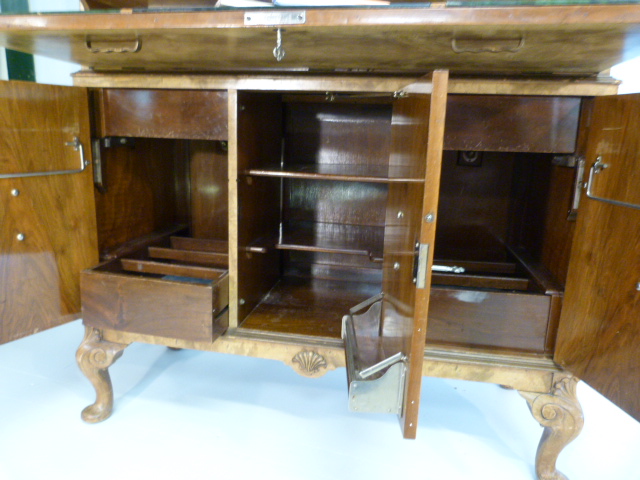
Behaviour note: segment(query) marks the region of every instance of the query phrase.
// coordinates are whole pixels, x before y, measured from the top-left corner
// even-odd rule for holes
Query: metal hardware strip
[[[609,168],[610,165],[603,162],[601,156],[598,156],[595,163],[591,166],[586,191],[587,198],[589,198],[618,206],[626,207],[636,209],[640,209],[640,205],[616,200],[597,196],[592,193],[595,175],[603,171],[604,169]]]
[[[24,178],[31,177],[47,176],[80,173],[84,171],[88,165],[88,161],[85,160],[84,150],[83,146],[78,137],[74,137],[73,142],[66,142],[65,145],[73,147],[74,151],[78,151],[80,158],[80,168],[78,169],[46,171],[23,173],[7,174],[0,174],[0,179]]]

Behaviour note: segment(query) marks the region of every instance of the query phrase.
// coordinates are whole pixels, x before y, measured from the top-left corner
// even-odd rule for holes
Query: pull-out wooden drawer
[[[440,343],[479,347],[514,349],[540,353],[545,352],[549,324],[554,322],[553,315],[558,313],[552,309],[552,296],[528,292],[500,291],[485,289],[476,290],[464,288],[434,286],[431,291],[427,337],[427,342],[434,344]]]
[[[226,268],[218,268],[216,259],[223,254],[212,252],[174,248],[150,247],[131,256],[110,261],[92,269],[84,271],[81,276],[82,312],[84,323],[94,327],[194,341],[211,341],[223,333],[228,325],[227,307],[228,303],[228,276]]]

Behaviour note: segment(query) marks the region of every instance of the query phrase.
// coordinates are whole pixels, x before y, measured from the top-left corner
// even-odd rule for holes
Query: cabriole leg
[[[567,480],[566,476],[556,470],[556,462],[561,450],[578,436],[582,429],[584,421],[582,410],[576,395],[576,386],[579,380],[568,374],[556,374],[554,378],[554,384],[550,392],[543,394],[531,392],[519,392],[527,401],[533,416],[544,428],[543,434],[539,444],[536,459],[536,472],[539,480]]]
[[[84,409],[81,415],[83,420],[88,423],[96,423],[107,419],[111,414],[113,407],[113,391],[108,369],[122,354],[123,350],[129,345],[103,341],[100,330],[86,326],[85,335],[76,355],[77,362],[81,370],[93,385],[96,391],[96,401]]]

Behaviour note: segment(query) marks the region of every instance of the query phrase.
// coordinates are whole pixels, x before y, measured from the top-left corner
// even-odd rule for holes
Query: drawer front
[[[448,98],[444,148],[450,150],[513,152],[570,153],[575,152],[581,102],[579,98],[573,97],[507,96],[495,95],[450,95]]]
[[[215,281],[206,283],[169,280],[101,271],[88,270],[82,273],[81,280],[83,322],[87,325],[95,327],[193,341],[212,341],[227,330],[227,317],[220,314],[228,303],[228,286],[226,274]]]
[[[551,303],[551,296],[522,293],[517,293],[434,287],[431,293],[427,337],[427,344],[442,343],[469,346],[493,347],[541,353],[545,352],[545,343],[548,327]]]
[[[111,136],[184,139],[193,140],[228,140],[228,118],[227,95],[226,91],[184,90],[168,90],[104,89],[98,96],[98,123],[100,136]]]

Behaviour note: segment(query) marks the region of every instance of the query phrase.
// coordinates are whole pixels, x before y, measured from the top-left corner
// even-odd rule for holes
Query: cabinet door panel
[[[433,75],[433,91],[431,95],[414,95],[397,101],[394,106],[392,121],[391,167],[401,166],[420,173],[425,179],[424,183],[395,183],[390,185],[389,190],[385,235],[383,274],[383,291],[386,297],[382,315],[383,321],[382,335],[390,337],[397,337],[401,344],[401,350],[407,357],[407,376],[401,424],[405,438],[412,438],[416,436],[419,403],[431,276],[427,272],[422,281],[414,282],[414,267],[416,244],[429,245],[422,251],[426,254],[424,270],[430,272],[433,259],[433,248],[435,237],[435,213],[437,209],[442,153],[448,72],[436,71]],[[424,220],[431,213],[430,222]]]
[[[591,385],[636,418],[640,419],[640,303],[640,210],[583,197],[578,220],[569,271],[555,357],[556,361]],[[591,167],[599,156],[608,167],[593,175],[592,193],[599,197],[620,202],[640,204],[640,95],[596,98],[587,148],[587,168]]]
[[[97,246],[91,165],[80,173],[0,178],[0,322],[0,343],[7,342],[62,323],[75,317],[80,310],[79,271],[97,262]],[[83,89],[15,82],[1,82],[0,87],[0,175],[17,175],[81,169],[80,152],[67,144],[76,138],[85,146],[90,146],[87,94]],[[84,148],[85,160],[90,160],[89,148]]]

